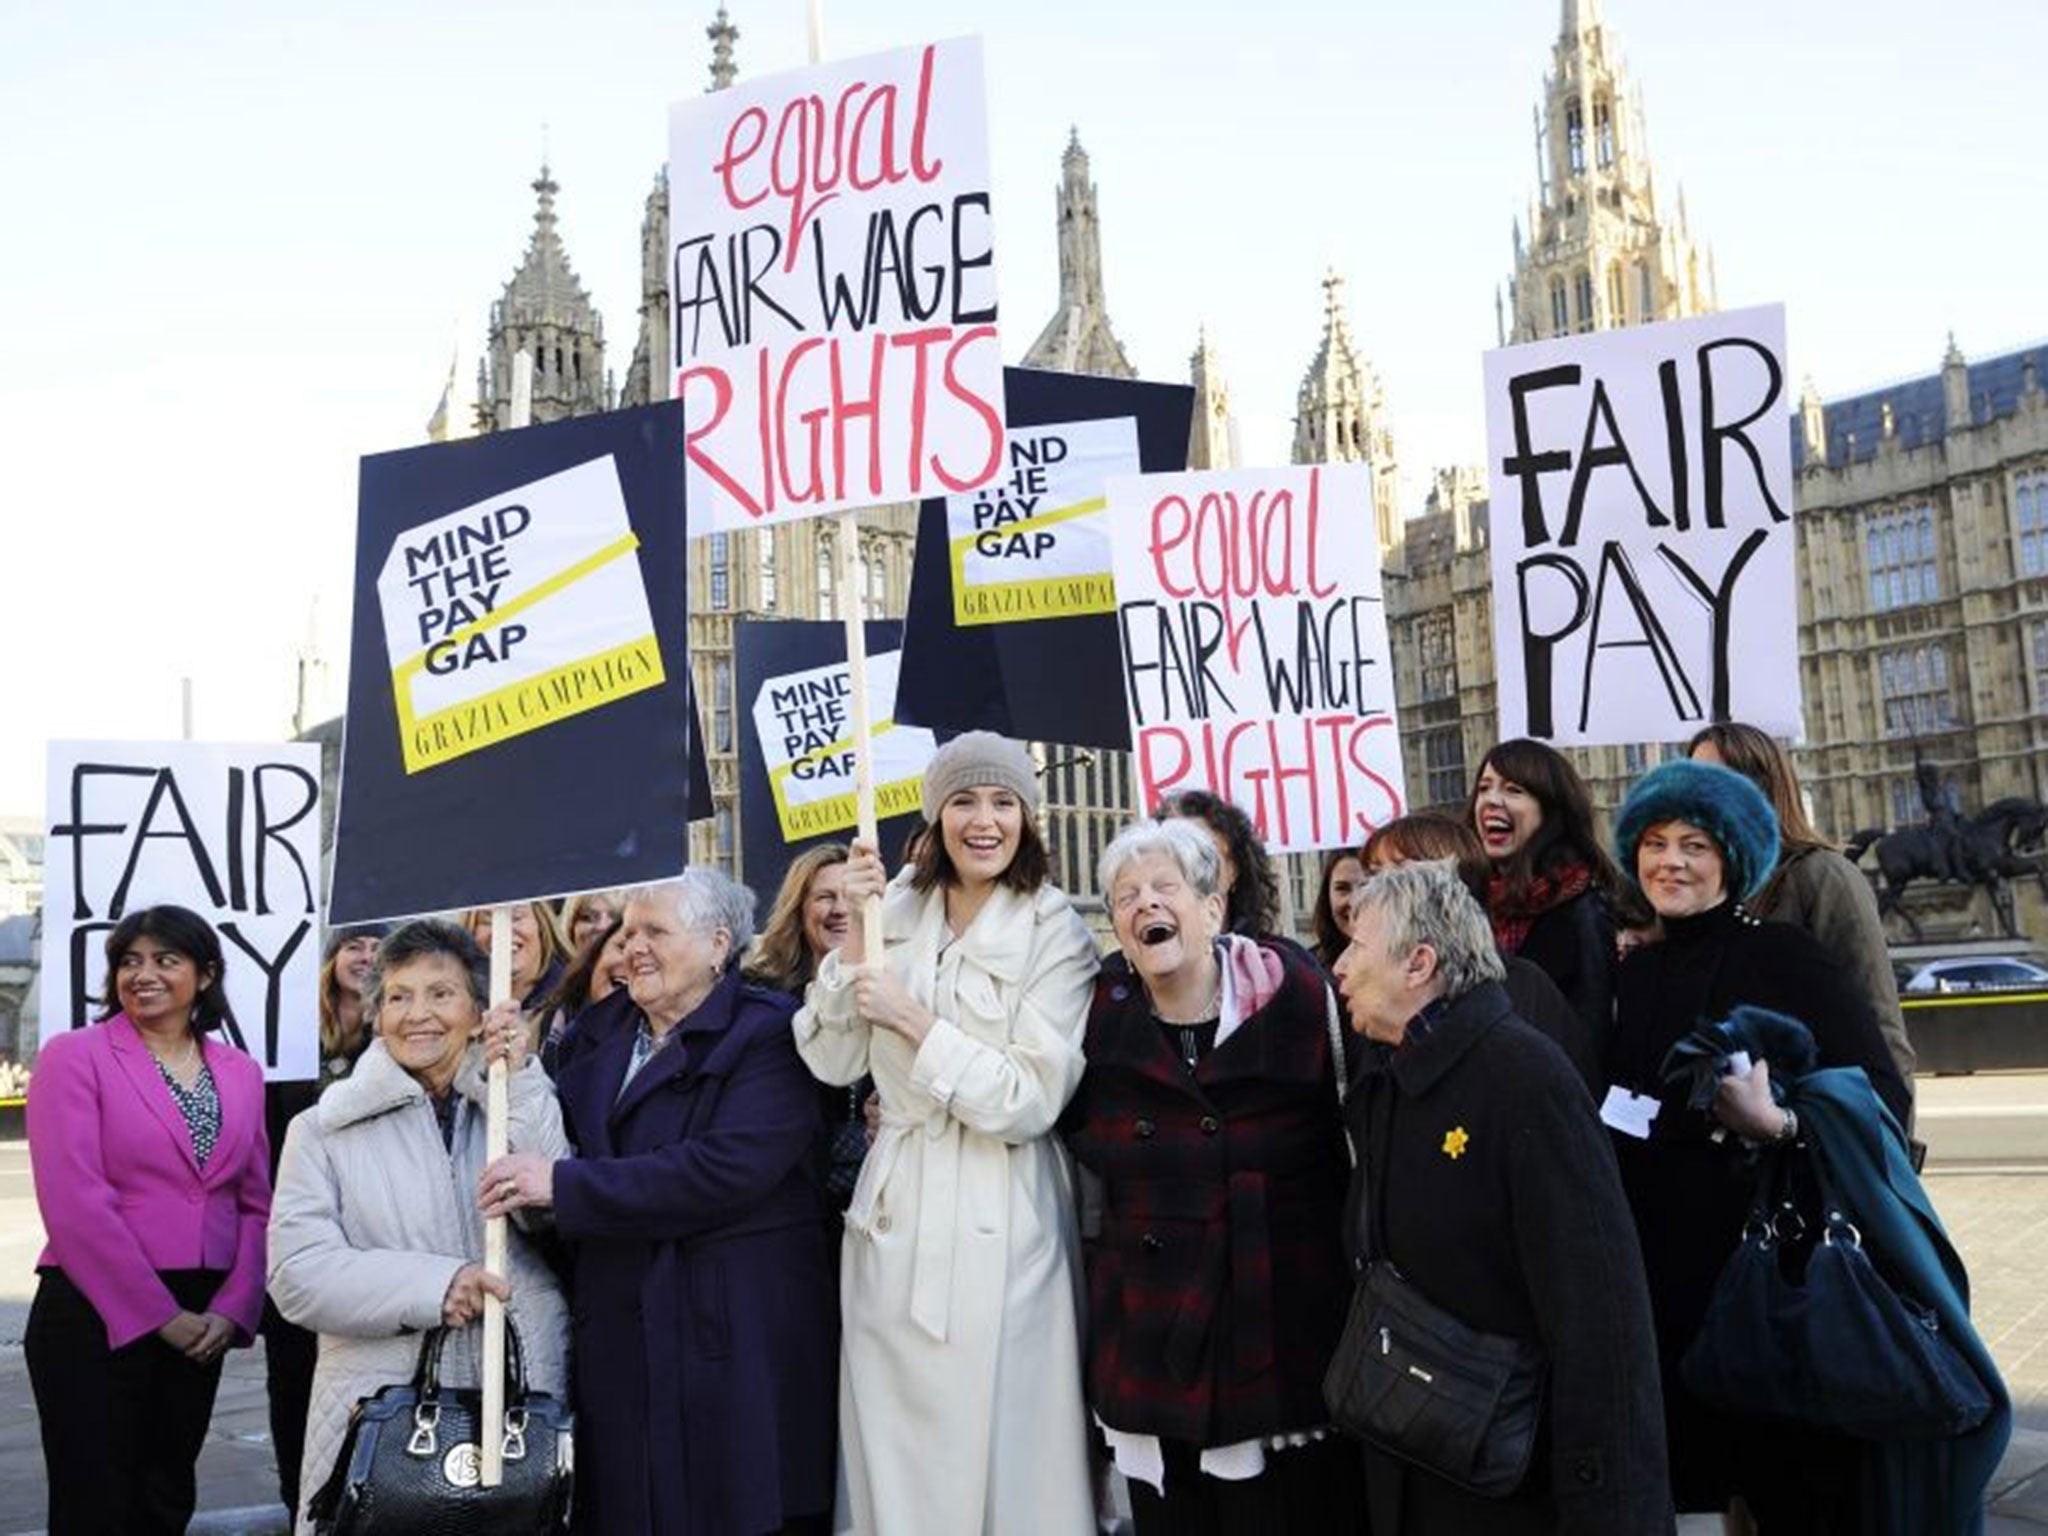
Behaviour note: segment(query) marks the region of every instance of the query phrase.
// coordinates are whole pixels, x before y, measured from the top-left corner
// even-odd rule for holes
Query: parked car
[[[1919,995],[2024,989],[2048,989],[2048,968],[2016,957],[1968,956],[1928,961],[1915,966],[1908,964],[1899,966],[1902,994]]]

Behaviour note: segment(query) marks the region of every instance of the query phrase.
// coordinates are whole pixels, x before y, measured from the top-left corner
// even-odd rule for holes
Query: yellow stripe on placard
[[[1005,535],[1045,527],[1103,510],[1107,507],[1106,496],[1093,499],[1065,507],[1052,509],[994,527],[982,529],[954,538],[951,542],[956,557],[977,538],[990,533]]]
[[[955,624],[967,626],[1031,619],[1114,612],[1116,606],[1112,581],[1108,572],[966,584],[965,561],[976,539],[991,533],[1001,536],[1053,525],[1106,509],[1107,499],[1099,497],[951,539],[949,545]]]
[[[773,786],[779,828],[786,843],[834,832],[850,830],[858,825],[857,795],[852,791],[796,806],[786,803],[780,783]],[[876,813],[879,821],[918,811],[922,803],[922,782],[920,777],[883,783],[876,788]]]
[[[460,643],[531,608],[614,560],[638,548],[637,534],[629,533],[578,561],[497,609],[438,639],[394,668],[394,683],[398,684],[423,669],[428,652],[436,646]]]
[[[396,691],[405,772],[412,774],[662,684],[666,678],[657,639],[652,632],[590,657],[580,659],[419,718],[413,717],[407,692],[401,685]]]
[[[954,594],[955,624],[965,626],[1114,612],[1117,606],[1113,580],[1106,574],[1034,578],[964,587],[956,580]]]

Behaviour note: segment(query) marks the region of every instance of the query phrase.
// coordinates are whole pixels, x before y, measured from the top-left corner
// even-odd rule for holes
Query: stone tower
[[[573,269],[556,224],[555,199],[559,189],[545,162],[532,186],[538,198],[533,232],[523,261],[490,311],[487,351],[478,368],[478,414],[487,430],[510,425],[513,355],[524,349],[534,356],[532,422],[538,424],[611,408],[612,387],[605,370],[603,321]]]
[[[1712,259],[1692,239],[1681,190],[1672,224],[1660,217],[1639,92],[1631,84],[1613,33],[1602,20],[1598,0],[1563,0],[1561,26],[1534,126],[1539,192],[1528,213],[1526,245],[1520,217],[1513,227],[1514,270],[1504,307],[1496,295],[1497,325],[1503,345],[1645,321],[1679,318],[1710,312],[1717,307]]]
[[[1325,323],[1321,341],[1298,392],[1292,460],[1298,464],[1364,462],[1372,469],[1376,536],[1383,563],[1401,546],[1403,520],[1399,499],[1399,472],[1380,379],[1352,342],[1345,306],[1343,279],[1333,271],[1324,277]]]
[[[1062,161],[1063,177],[1057,196],[1059,256],[1059,308],[1024,357],[1024,366],[1072,373],[1124,378],[1137,375],[1112,331],[1106,312],[1095,187],[1090,178],[1088,156],[1073,130]]]
[[[1221,373],[1220,361],[1203,327],[1198,333],[1198,345],[1190,359],[1190,380],[1195,390],[1187,465],[1188,470],[1219,470],[1237,467],[1235,424],[1231,413],[1229,389]]]

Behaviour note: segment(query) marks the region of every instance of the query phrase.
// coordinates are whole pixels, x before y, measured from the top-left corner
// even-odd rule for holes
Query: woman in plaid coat
[[[1100,873],[1122,953],[1105,964],[1087,1026],[1085,1078],[1061,1125],[1074,1156],[1104,1184],[1103,1230],[1088,1247],[1090,1406],[1130,1487],[1138,1536],[1184,1532],[1363,1531],[1362,1467],[1355,1448],[1328,1432],[1320,1382],[1342,1326],[1351,1284],[1340,1232],[1349,1167],[1342,1129],[1332,997],[1323,973],[1296,948],[1225,936],[1213,844],[1184,821],[1132,825],[1104,853]]]

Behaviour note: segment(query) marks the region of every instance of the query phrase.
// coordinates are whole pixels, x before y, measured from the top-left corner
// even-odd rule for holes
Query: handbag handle
[[[1331,1051],[1341,1130],[1350,1166],[1354,1169],[1358,1166],[1357,1153],[1352,1141],[1348,1125],[1344,1123],[1348,1095],[1347,1064],[1335,990],[1325,983],[1326,1005],[1326,1023]]]
[[[444,1324],[428,1330],[423,1339],[414,1377],[414,1385],[423,1403],[439,1395],[442,1358],[447,1338],[454,1330]],[[526,1377],[520,1335],[508,1309],[504,1321],[507,1344],[505,1370],[508,1401],[517,1401],[526,1395]]]

